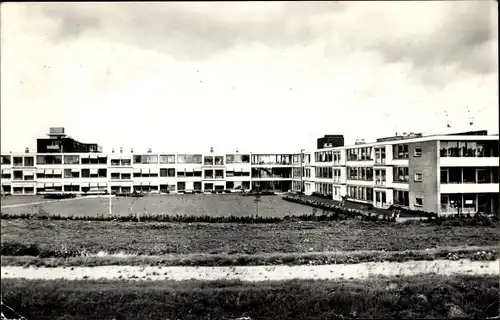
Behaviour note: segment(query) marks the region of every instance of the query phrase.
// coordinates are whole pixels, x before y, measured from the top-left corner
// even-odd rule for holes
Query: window
[[[409,193],[408,191],[398,190],[394,190],[393,193],[394,203],[399,205],[408,207],[409,205]]]
[[[385,149],[384,147],[380,148],[376,148],[375,151],[375,162],[378,163],[385,163],[386,158],[386,154]]]
[[[488,171],[489,170],[484,168],[481,168],[477,169],[477,182],[480,183],[489,183],[490,181],[490,172]]]
[[[175,155],[161,155],[160,158],[160,163],[163,164],[171,164],[175,163]]]
[[[80,159],[79,155],[65,155],[64,158],[64,163],[67,164],[78,164],[80,163]]]
[[[224,158],[221,156],[215,156],[215,165],[224,165]]]
[[[202,177],[202,171],[200,170],[196,170],[193,172],[193,176],[196,177]]]
[[[11,157],[8,155],[2,155],[1,158],[1,164],[4,165],[10,165],[11,163]]]
[[[132,176],[131,173],[122,173],[121,175],[121,179],[124,180],[131,180]]]
[[[119,180],[120,178],[120,173],[118,172],[111,172],[111,179],[114,180]]]
[[[399,145],[394,145],[393,147],[394,153],[393,151],[394,157],[394,159],[408,159],[408,145],[406,144],[397,144]]]
[[[27,167],[34,167],[34,157],[24,157],[24,166]]]
[[[121,166],[131,166],[131,159],[120,159]]]
[[[38,155],[37,158],[37,163],[38,165],[45,164],[45,156]]]
[[[419,182],[421,182],[423,178],[423,174],[420,172],[416,172],[414,175],[414,181]]]
[[[462,168],[451,167],[453,168],[448,168],[448,183],[461,183],[462,181],[462,176],[461,174]]]
[[[64,169],[64,178],[72,178],[72,173],[71,169]]]
[[[185,154],[183,155],[177,155],[177,162],[180,163],[186,163],[201,164],[202,162],[202,156],[200,155]]]
[[[423,199],[421,198],[415,198],[415,206],[420,207],[424,206],[423,205]]]
[[[21,171],[16,171],[18,170],[14,171],[13,172],[13,179],[16,180],[22,180],[23,178],[23,172]]]
[[[84,178],[89,178],[90,176],[90,169],[82,169],[81,172],[81,176]]]
[[[137,164],[157,164],[158,162],[158,156],[156,155],[138,155],[134,156],[134,163]]]
[[[205,156],[204,159],[204,165],[213,165],[214,163],[214,158],[211,156]]]
[[[177,170],[177,177],[184,177],[185,175],[185,171],[183,170]]]
[[[177,182],[177,190],[180,191],[185,191],[185,182]]]
[[[13,157],[13,166],[23,166],[23,158],[21,157]]]
[[[414,157],[421,157],[422,155],[422,148],[420,147],[415,147],[414,150]]]
[[[224,170],[215,170],[215,178],[218,179],[223,179],[224,177]]]
[[[204,174],[204,178],[213,178],[213,170],[205,170]]]
[[[476,183],[476,170],[475,168],[467,167],[463,167],[462,169],[463,179],[463,183]]]
[[[161,168],[160,171],[160,177],[175,177],[175,168]]]
[[[34,176],[34,172],[24,172],[24,180],[26,181],[30,181],[35,180]]]
[[[98,177],[104,178],[102,177],[107,177],[107,169],[98,169]]]
[[[193,158],[192,163],[197,164],[201,164],[202,162],[202,155],[193,155]]]
[[[111,166],[120,166],[120,159],[111,159]]]
[[[408,167],[394,167],[394,171],[393,182],[409,182],[409,172]]]
[[[440,172],[440,180],[441,184],[447,184],[448,182],[448,169],[441,169]]]

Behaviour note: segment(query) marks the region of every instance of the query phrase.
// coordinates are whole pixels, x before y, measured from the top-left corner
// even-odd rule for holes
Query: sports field
[[[212,195],[197,194],[193,195],[151,195],[140,198],[128,197],[111,197],[112,215],[139,215],[143,214],[152,215],[156,214],[167,215],[188,215],[201,216],[205,215],[216,216],[250,216],[258,214],[254,196],[243,196],[236,194],[222,194]],[[1,213],[22,214],[20,213],[57,215],[64,216],[87,216],[109,214],[109,198],[105,197],[97,198],[84,197],[64,200],[49,200],[39,196],[11,196],[3,199],[1,205]],[[259,204],[259,216],[266,217],[280,217],[288,215],[302,215],[311,213],[313,208],[282,200],[280,196],[261,196]]]

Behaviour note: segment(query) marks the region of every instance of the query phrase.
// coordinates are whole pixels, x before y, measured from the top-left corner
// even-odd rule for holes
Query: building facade
[[[1,180],[2,192],[18,195],[30,195],[57,192],[73,193],[138,192],[153,193],[211,191],[269,190],[277,192],[302,191],[306,194],[317,193],[330,196],[335,200],[341,200],[344,196],[353,201],[370,204],[382,208],[395,204],[414,210],[421,210],[443,214],[484,212],[499,213],[499,136],[480,133],[429,136],[413,135],[380,139],[376,142],[283,154],[234,153],[224,154],[214,152],[185,154],[116,152],[109,153],[95,152],[45,152],[5,154],[1,156]]]

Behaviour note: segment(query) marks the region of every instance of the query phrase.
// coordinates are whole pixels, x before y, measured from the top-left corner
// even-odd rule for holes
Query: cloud
[[[1,89],[2,131],[2,148],[19,149],[18,144],[29,145],[49,127],[62,125],[76,138],[99,141],[106,146],[141,146],[147,136],[149,147],[187,151],[217,143],[222,147],[273,151],[312,146],[316,138],[325,134],[344,133],[348,142],[358,138],[371,139],[398,131],[442,131],[446,110],[458,128],[468,122],[465,107],[469,106],[482,127],[498,132],[498,33],[497,3],[488,1],[426,2],[233,2],[67,3],[2,3],[2,85]],[[269,143],[269,137],[280,139],[278,145]]]

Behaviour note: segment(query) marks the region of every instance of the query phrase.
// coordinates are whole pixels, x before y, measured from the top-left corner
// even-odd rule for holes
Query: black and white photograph
[[[0,6],[1,234],[1,320],[289,320],[398,319],[500,319],[500,256],[498,2],[491,0],[456,1],[280,1],[2,2]]]

